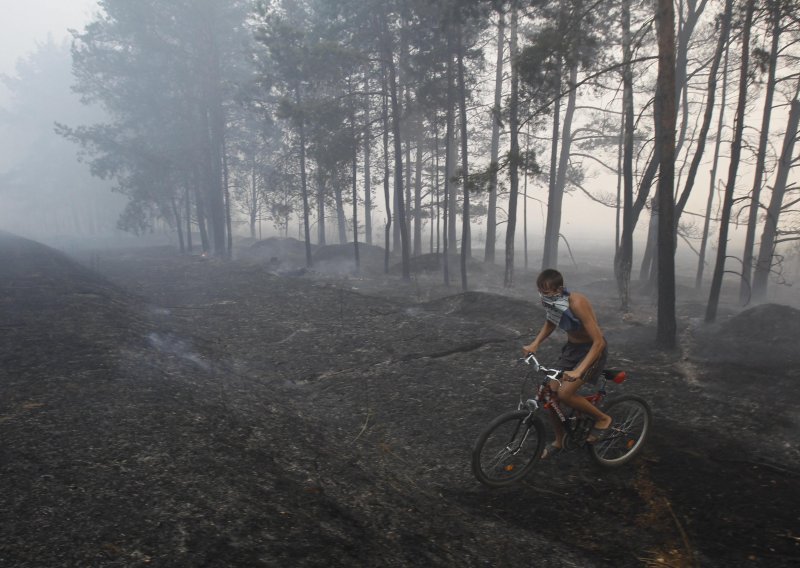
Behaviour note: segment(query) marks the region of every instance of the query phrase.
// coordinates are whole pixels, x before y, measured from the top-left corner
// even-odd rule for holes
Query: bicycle
[[[562,370],[543,367],[532,353],[519,361],[533,366],[533,371],[546,374],[534,397],[523,401],[522,392],[517,410],[504,413],[493,420],[477,439],[472,450],[472,471],[480,482],[491,487],[502,487],[518,481],[527,475],[541,458],[545,443],[546,428],[542,415],[543,410],[552,411],[564,427],[563,452],[586,447],[594,461],[603,467],[618,467],[631,461],[643,448],[652,424],[652,413],[647,402],[639,396],[626,394],[605,402],[607,381],[621,385],[627,378],[625,371],[608,369],[601,371],[598,391],[584,397],[613,418],[611,426],[596,442],[587,441],[595,419],[568,407],[565,412],[549,385],[552,380],[561,383]]]

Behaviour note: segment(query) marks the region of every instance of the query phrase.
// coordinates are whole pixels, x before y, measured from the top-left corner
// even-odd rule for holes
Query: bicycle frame
[[[588,419],[582,412],[570,408],[572,415],[568,417],[562,408],[553,390],[550,386],[550,381],[556,381],[560,386],[563,370],[545,367],[540,364],[533,353],[520,360],[533,367],[533,371],[545,373],[545,377],[538,387],[535,398],[520,401],[518,410],[529,410],[532,414],[540,410],[551,410],[562,424],[566,433],[566,439],[578,446],[583,445],[587,439],[591,424]],[[625,371],[603,370],[600,375],[602,380],[596,392],[582,397],[595,406],[599,405],[607,395],[605,387],[608,379],[620,385],[626,378]]]

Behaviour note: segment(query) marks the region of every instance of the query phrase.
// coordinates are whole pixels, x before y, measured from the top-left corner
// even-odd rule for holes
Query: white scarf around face
[[[569,298],[568,294],[562,294],[554,299],[549,299],[542,296],[542,303],[545,308],[547,320],[553,323],[557,326],[559,325],[564,314],[569,308]]]

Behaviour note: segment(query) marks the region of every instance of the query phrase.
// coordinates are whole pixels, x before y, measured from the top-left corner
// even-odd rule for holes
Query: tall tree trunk
[[[211,246],[206,223],[205,202],[202,189],[200,188],[198,183],[195,187],[195,197],[197,222],[200,234],[202,251],[205,254],[209,254]]]
[[[640,284],[644,284],[647,292],[647,282],[656,261],[656,253],[658,237],[659,215],[659,197],[656,191],[656,196],[651,199],[650,218],[644,251],[639,274],[639,278]]]
[[[739,298],[741,303],[745,304],[749,301],[751,294],[751,278],[755,237],[757,220],[759,215],[760,197],[765,167],[765,157],[767,150],[771,115],[776,82],[775,78],[781,32],[782,0],[768,0],[769,11],[772,22],[772,38],[769,59],[765,98],[759,144],[756,156],[756,166],[751,194],[747,228],[742,259],[742,275]]]
[[[449,230],[454,224],[453,190],[452,172],[455,168],[455,159],[453,149],[455,137],[454,132],[453,60],[451,50],[450,33],[448,28],[446,79],[446,112],[445,157],[444,208],[443,247],[442,261],[444,284],[450,286],[449,261],[449,249],[451,242],[455,245],[455,231]]]
[[[717,256],[705,318],[705,322],[713,322],[716,318],[725,267],[729,224],[740,156],[746,106],[750,50],[749,48],[751,27],[755,0],[747,0],[744,26],[742,33],[742,51],[740,69],[739,92],[733,139],[731,145],[731,156],[720,224],[720,229]]]
[[[347,240],[346,227],[346,222],[343,198],[343,189],[340,185],[338,175],[334,181],[334,194],[337,217],[337,228],[339,244],[346,244]]]
[[[389,48],[385,53],[389,68],[389,90],[392,115],[392,128],[394,139],[395,177],[395,193],[398,199],[397,208],[397,223],[400,227],[402,268],[402,277],[404,281],[410,281],[409,241],[408,228],[405,217],[405,207],[403,201],[403,166],[402,145],[400,129],[400,106],[398,100],[396,73],[395,64],[392,58],[392,52]]]
[[[225,208],[225,218],[227,239],[226,248],[228,258],[232,258],[233,237],[232,232],[231,200],[229,185],[229,177],[226,148],[224,133],[223,132],[222,141],[222,167]]]
[[[717,78],[722,57],[729,35],[732,12],[733,0],[726,0],[724,10],[720,20],[720,24],[718,41],[710,69],[707,85],[707,95],[706,106],[700,131],[697,138],[697,147],[689,170],[684,188],[676,205],[675,214],[675,221],[677,225],[693,188],[696,177],[704,152],[707,136],[714,113]]]
[[[222,102],[220,64],[216,38],[212,27],[214,14],[206,14],[203,31],[204,37],[203,45],[205,65],[203,69],[203,99],[207,157],[207,212],[209,217],[214,245],[214,254],[221,257],[226,256],[226,231],[223,168],[225,121],[225,117]]]
[[[629,290],[632,262],[633,240],[633,230],[635,223],[633,219],[633,141],[634,119],[631,60],[632,56],[630,26],[630,0],[622,0],[621,24],[622,28],[623,66],[623,154],[622,168],[623,188],[623,204],[622,227],[619,240],[619,246],[616,252],[614,266],[621,306],[624,312],[628,312],[630,299]]]
[[[788,176],[792,166],[794,146],[798,132],[798,124],[800,120],[800,81],[798,83],[794,99],[791,104],[788,122],[773,189],[760,242],[759,252],[753,279],[753,296],[755,300],[760,302],[766,300],[768,279],[772,264],[778,231],[778,223],[787,186]]]
[[[527,221],[528,217],[527,213],[528,197],[527,191],[528,187],[528,173],[530,165],[528,162],[528,158],[530,154],[530,122],[529,120],[526,126],[525,151],[524,171],[523,180],[523,232],[524,264],[525,271],[527,272],[529,268],[528,226]]]
[[[451,181],[447,184],[448,196],[448,222],[447,226],[448,240],[450,247],[454,254],[458,250],[457,227],[457,203],[458,205],[457,192],[458,184],[453,183],[458,168],[457,164],[458,160],[458,145],[456,133],[455,119],[455,113],[456,97],[454,92],[455,88],[453,85],[448,105],[452,105],[454,114],[453,119],[454,123],[447,145],[447,150],[449,154],[449,160],[450,168],[447,172],[448,179]],[[451,80],[455,81],[454,76]],[[452,72],[451,76],[456,73]]]
[[[730,43],[725,50],[725,54],[722,72],[722,77],[723,81],[721,91],[719,116],[717,126],[717,133],[710,177],[703,229],[699,252],[698,265],[695,282],[695,289],[699,290],[702,285],[704,271],[707,246],[717,174],[718,165],[722,139],[722,131],[725,123],[724,121],[727,95],[728,75],[728,58],[730,50]],[[728,34],[730,38],[730,29]]]
[[[561,129],[561,120],[562,98],[559,94],[553,104],[553,121],[551,135],[550,167],[548,189],[548,201],[551,195],[555,195],[557,186],[559,157],[559,144]],[[555,79],[557,91],[560,93],[562,87],[561,74]],[[545,239],[543,255],[549,241]],[[545,266],[545,262],[543,257],[543,268],[549,268],[549,264]],[[548,203],[548,219],[549,217],[549,201]],[[561,68],[561,62],[557,67]]]
[[[684,22],[681,12],[681,20],[678,33],[675,72],[675,100],[677,109],[678,101],[682,101],[681,108],[683,117],[679,137],[675,149],[675,156],[679,153],[685,141],[690,115],[688,101],[688,86],[687,77],[689,42],[696,26],[707,4],[707,0],[692,0],[687,0],[686,4],[688,11]]]
[[[520,158],[518,135],[519,123],[518,117],[519,95],[519,78],[516,66],[517,53],[518,15],[517,0],[511,0],[511,35],[510,44],[511,70],[511,87],[509,107],[510,149],[510,187],[505,245],[505,262],[504,287],[513,287],[514,275],[514,247],[517,207],[517,201],[519,189],[518,171]]]
[[[181,254],[185,253],[185,246],[184,242],[182,225],[182,221],[177,203],[174,194],[171,197],[171,203],[173,214],[176,224],[176,228],[178,236],[179,242],[179,249]]]
[[[312,257],[310,233],[310,213],[306,164],[305,116],[301,114],[298,125],[300,160],[301,186],[301,191],[303,206],[303,226],[307,267],[312,267]],[[300,84],[295,86],[295,104],[300,110],[302,101]]]
[[[658,233],[658,305],[657,342],[662,348],[671,349],[676,346],[675,282],[674,257],[675,253],[674,196],[673,189],[674,175],[676,109],[674,8],[673,0],[658,0],[656,18],[659,58],[655,113],[656,144],[659,160],[658,203],[659,214]]]
[[[318,245],[322,246],[326,245],[325,194],[327,193],[325,172],[318,163],[317,165],[316,175],[317,181],[317,190],[316,194],[317,210]]]
[[[353,143],[352,168],[352,173],[351,177],[352,185],[352,215],[353,233],[354,255],[356,273],[360,271],[360,263],[358,233],[358,197],[357,174],[358,143],[356,117],[355,114],[355,105],[351,105],[350,117],[351,129],[351,134]],[[351,84],[351,95],[353,95]]]
[[[389,273],[390,241],[392,226],[392,205],[390,197],[390,190],[389,141],[388,94],[388,74],[385,63],[382,67],[382,81],[381,85],[382,105],[383,141],[384,171],[383,184],[386,215],[385,234],[384,269],[386,274]]]
[[[439,254],[441,247],[440,243],[441,233],[441,227],[440,222],[442,214],[440,183],[440,150],[441,146],[439,140],[438,121],[438,117],[434,117],[434,142],[435,164],[435,177],[434,181],[435,193],[436,241],[435,253]],[[433,249],[433,242],[430,247]]]
[[[187,245],[187,252],[191,253],[193,249],[191,206],[191,200],[190,183],[187,176],[185,183],[185,211],[186,223]]]
[[[490,175],[485,250],[484,262],[493,263],[495,258],[497,223],[497,191],[499,148],[503,77],[503,57],[505,40],[504,36],[505,30],[505,17],[501,3],[498,12],[495,81],[494,104],[492,111],[492,130],[490,160]]]
[[[461,157],[463,196],[461,252],[461,267],[462,291],[468,290],[467,260],[471,255],[470,207],[469,186],[468,151],[468,136],[467,107],[464,62],[464,50],[463,23],[458,25],[457,64],[457,74],[459,97],[461,145]]]
[[[371,130],[370,107],[369,80],[365,75],[365,91],[363,147],[364,159],[364,209],[365,241],[367,245],[373,245],[372,224],[372,199],[371,176]]]
[[[413,253],[415,257],[421,255],[422,243],[422,175],[423,142],[421,133],[416,145],[415,166],[414,201],[414,226]]]
[[[571,125],[576,106],[577,94],[576,84],[577,80],[577,61],[570,66],[569,86],[570,90],[566,106],[561,134],[561,146],[558,170],[554,191],[549,192],[548,205],[542,268],[556,268],[558,264],[558,253],[562,207],[572,138]]]
[[[254,155],[251,166],[251,204],[249,220],[250,232],[251,239],[256,237],[256,220],[259,209],[259,205],[257,189],[257,173],[256,160]]]

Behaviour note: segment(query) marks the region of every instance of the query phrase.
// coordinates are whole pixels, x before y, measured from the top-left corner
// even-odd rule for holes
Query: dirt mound
[[[290,260],[298,258],[305,259],[305,242],[294,238],[269,237],[269,238],[258,241],[249,246],[241,250],[241,256],[246,257],[254,257],[270,259],[274,257],[279,260]],[[316,247],[316,245],[311,244],[312,252]]]
[[[38,368],[43,360],[54,358],[59,361],[57,373],[71,366],[80,367],[82,360],[104,355],[109,348],[125,342],[126,338],[145,335],[142,319],[136,314],[138,303],[135,298],[60,252],[33,241],[5,233],[0,233],[0,321],[5,330],[13,331],[15,341],[5,341],[0,344],[0,356],[8,373],[18,369],[21,374],[27,369],[26,364],[33,363]],[[19,342],[24,342],[26,349],[19,349]]]
[[[800,365],[800,310],[782,304],[763,304],[746,310],[727,319],[698,330],[695,335],[696,342],[692,349],[692,356],[701,360],[722,361],[750,366],[773,365],[778,362],[791,366]]]

